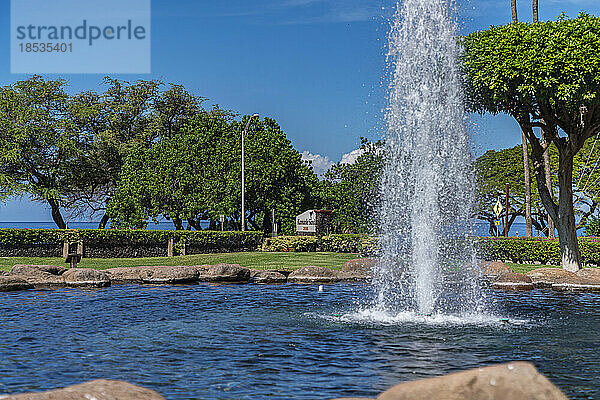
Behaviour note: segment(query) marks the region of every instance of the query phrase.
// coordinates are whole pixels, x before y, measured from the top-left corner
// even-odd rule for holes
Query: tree
[[[78,156],[77,141],[77,133],[71,130],[66,118],[68,95],[64,92],[65,80],[45,80],[38,75],[31,78],[0,88],[0,175],[4,188],[12,193],[27,194],[35,201],[45,202],[50,208],[52,217],[58,228],[64,229],[66,225],[61,212],[61,200],[65,194],[67,169],[74,157]]]
[[[203,113],[196,116],[187,127],[171,136],[161,138],[149,148],[140,146],[131,152],[123,168],[116,193],[110,202],[109,213],[117,226],[126,227],[145,228],[149,218],[157,220],[160,216],[172,220],[177,230],[183,229],[183,221],[187,221],[189,229],[193,228],[200,230],[200,220],[216,221],[220,214],[229,215],[235,213],[236,205],[235,201],[236,185],[234,170],[231,166],[231,160],[235,155],[234,134],[225,118],[207,113]]]
[[[372,143],[361,137],[361,147],[362,153],[354,163],[338,163],[332,166],[325,175],[325,180],[321,182],[320,195],[323,206],[334,211],[333,221],[336,231],[358,233],[369,233],[374,231],[376,213],[379,207],[380,181],[384,161],[383,154],[383,142],[379,141]]]
[[[532,162],[542,203],[556,225],[559,236],[563,268],[576,272],[580,267],[580,255],[577,241],[572,183],[574,158],[590,137],[597,135],[600,129],[600,55],[597,50],[600,46],[600,19],[587,14],[581,14],[575,19],[560,17],[557,21],[539,22],[534,24],[516,23],[505,26],[492,27],[485,31],[476,32],[465,38],[463,60],[467,94],[472,111],[495,113],[505,112],[514,117],[524,131],[531,148],[530,158]],[[546,174],[544,166],[544,154],[551,142],[559,153],[558,180],[559,194],[558,205],[546,185]]]
[[[118,226],[144,228],[149,219],[167,218],[173,220],[176,229],[184,229],[183,221],[188,221],[188,228],[200,229],[200,221],[209,221],[209,229],[215,229],[219,215],[226,215],[230,222],[241,221],[240,207],[241,195],[240,173],[241,159],[240,135],[248,117],[244,117],[241,122],[228,122],[229,113],[215,109],[198,115],[180,132],[170,137],[161,137],[149,148],[138,147],[128,157],[119,180],[118,189],[110,204],[109,213]],[[271,232],[271,210],[275,209],[284,232],[293,233],[295,226],[295,216],[313,205],[312,191],[317,184],[317,178],[301,160],[301,155],[296,151],[274,120],[266,118],[261,121],[253,120],[247,137],[246,158],[246,192],[247,220],[252,228],[267,233]]]
[[[157,138],[174,136],[195,116],[202,111],[201,103],[206,99],[191,95],[180,85],[170,84],[166,90],[160,91],[163,84],[159,81],[147,81],[141,80],[131,83],[106,77],[104,81],[108,86],[105,92],[99,94],[92,91],[80,93],[71,98],[69,110],[73,129],[80,133],[81,155],[70,169],[73,175],[72,184],[65,199],[65,205],[76,215],[94,216],[100,213],[102,217],[99,226],[102,230],[109,220],[105,210],[118,185],[122,168],[130,151],[137,147],[149,148]]]
[[[492,210],[498,198],[504,196],[505,184],[509,183],[511,187],[510,195],[509,228],[517,217],[524,217],[525,198],[523,188],[519,183],[523,180],[524,173],[521,161],[521,147],[517,146],[512,148],[500,150],[490,150],[475,160],[475,169],[477,181],[477,197],[478,201],[477,218],[489,222],[491,235],[497,234],[494,222],[498,219]],[[574,207],[578,222],[575,229],[582,229],[591,217],[597,212],[600,199],[600,157],[600,146],[594,139],[593,143],[587,143],[574,160],[573,186],[574,196]],[[536,229],[551,238],[551,229],[547,224],[547,214],[541,201],[536,187],[532,192],[532,222]],[[558,167],[558,152],[553,146],[550,151],[551,171],[556,171]],[[505,209],[499,219],[504,219],[506,211]],[[552,172],[547,176],[553,176]]]

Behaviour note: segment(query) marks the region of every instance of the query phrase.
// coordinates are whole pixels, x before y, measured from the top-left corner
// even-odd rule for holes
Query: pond
[[[600,399],[600,294],[566,294],[539,290],[521,293],[487,292],[494,305],[493,317],[464,319],[404,317],[383,318],[356,312],[361,299],[369,298],[369,286],[360,284],[338,284],[325,287],[321,293],[315,285],[285,285],[263,286],[247,284],[243,285],[145,286],[119,285],[96,291],[70,289],[0,293],[0,394],[45,390],[99,378],[119,379],[154,389],[168,399],[323,399],[347,396],[372,396],[399,382],[438,375],[484,365],[519,360],[531,361],[572,399]],[[497,317],[510,317],[510,323],[501,323]]]

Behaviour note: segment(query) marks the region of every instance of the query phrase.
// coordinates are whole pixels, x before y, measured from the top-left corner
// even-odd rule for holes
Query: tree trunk
[[[60,207],[58,201],[55,199],[49,199],[47,200],[51,208],[51,214],[54,221],[59,229],[66,229],[66,223],[65,223],[60,211]]]
[[[99,224],[98,229],[105,229],[107,224],[109,220],[109,218],[107,214],[105,213],[102,218]]]
[[[173,222],[176,230],[184,230],[182,220],[178,218],[173,218]]]
[[[558,228],[559,240],[561,251],[561,266],[566,270],[573,272],[577,272],[580,268],[580,256],[575,225],[575,215],[573,205],[572,174],[573,162],[573,156],[560,152],[559,171],[558,170],[559,184],[559,197],[558,218],[557,222]]]
[[[545,176],[546,186],[548,190],[551,195],[553,194],[552,181],[550,162],[549,149],[548,147],[544,153],[544,160]],[[549,214],[547,220],[548,230],[548,238],[554,239],[555,235],[555,231],[554,222]]]
[[[532,229],[531,206],[531,179],[529,165],[529,161],[527,141],[526,137],[524,132],[522,130],[522,139],[523,161],[524,169],[525,191],[525,213],[526,233],[526,237],[532,237]]]
[[[539,7],[538,0],[533,0],[533,22],[535,23],[539,22]]]
[[[511,2],[512,18],[513,22],[518,22],[517,9],[517,4],[516,0],[511,0]]]

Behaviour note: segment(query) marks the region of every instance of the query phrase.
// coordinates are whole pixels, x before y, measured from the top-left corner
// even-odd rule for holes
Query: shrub
[[[263,251],[269,251],[273,252],[278,251],[312,252],[316,251],[345,253],[350,253],[373,254],[376,249],[376,238],[365,235],[357,234],[333,234],[320,237],[312,236],[281,236],[274,238],[266,238],[262,246]]]
[[[506,238],[476,238],[476,247],[481,258],[488,260],[505,260],[517,263],[537,263],[553,265],[560,265],[561,259],[558,239],[551,240],[546,238],[518,238],[514,237]],[[582,263],[590,265],[600,265],[600,238],[592,237],[578,237]]]

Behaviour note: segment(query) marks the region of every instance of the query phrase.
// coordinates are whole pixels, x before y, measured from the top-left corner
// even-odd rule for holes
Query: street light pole
[[[257,118],[260,116],[257,114],[253,114],[249,119],[242,133],[241,138],[241,147],[242,151],[241,158],[242,165],[241,166],[241,196],[242,194],[241,203],[241,209],[242,217],[241,230],[245,231],[246,222],[245,209],[245,146],[245,136],[251,122],[253,118]]]

